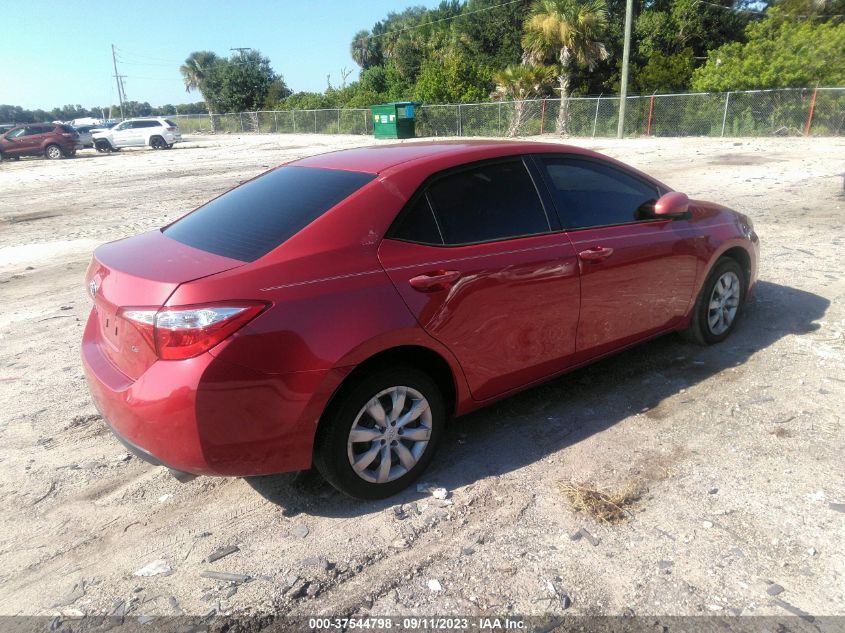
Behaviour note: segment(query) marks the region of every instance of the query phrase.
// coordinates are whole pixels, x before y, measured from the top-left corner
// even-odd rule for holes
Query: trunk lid
[[[96,249],[85,278],[89,296],[94,300],[94,310],[98,325],[98,344],[103,352],[119,370],[133,380],[138,378],[157,358],[152,345],[131,322],[121,316],[121,308],[160,308],[180,284],[242,266],[245,262],[217,255],[191,247],[166,237],[161,231],[155,230],[141,235],[102,245]]]

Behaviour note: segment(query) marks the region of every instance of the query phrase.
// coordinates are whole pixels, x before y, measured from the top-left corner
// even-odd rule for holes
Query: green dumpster
[[[415,109],[421,104],[413,102],[394,102],[372,106],[373,123],[374,135],[376,139],[402,139],[415,137]]]

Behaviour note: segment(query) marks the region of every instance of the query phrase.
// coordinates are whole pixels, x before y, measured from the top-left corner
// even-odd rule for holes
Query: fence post
[[[457,136],[461,136],[462,134],[461,108],[460,102],[457,106]]]
[[[256,123],[257,133],[261,134],[260,125],[260,118],[259,114],[260,114],[257,110],[255,114],[256,118]]]
[[[808,117],[805,129],[805,136],[809,136],[810,134],[813,119],[816,100],[818,89],[817,85],[813,92],[811,99],[809,110]]]
[[[546,103],[547,99],[546,101],[545,97],[542,101],[541,106],[541,122],[540,120],[541,125],[540,134],[544,134],[544,123],[545,117]]]
[[[651,136],[653,114],[654,98],[654,94],[652,94],[650,98],[649,107],[648,119],[646,135]]]
[[[244,132],[243,115],[242,111],[240,114],[239,112],[240,125],[242,133]]]
[[[278,127],[277,116],[277,112],[275,111],[273,112],[274,116],[274,133],[278,133]]]
[[[724,135],[726,125],[726,121],[728,110],[731,92],[729,90],[726,95],[725,109],[724,109],[722,125],[720,137],[723,137]]]
[[[498,135],[500,136],[502,135],[501,122],[501,101],[499,101],[498,106],[498,120],[497,127]]]
[[[314,132],[316,135],[317,131],[317,111],[315,108],[314,113]]]
[[[337,133],[340,134],[341,124],[341,111],[339,108],[337,111]]]
[[[365,109],[363,112],[364,120],[364,135],[368,134],[369,129],[368,118],[368,113]]]
[[[295,135],[296,131],[296,118],[295,114],[296,114],[295,110],[290,110],[292,116],[293,128],[293,132]]]
[[[594,138],[596,133],[597,121],[598,117],[601,98],[603,93],[600,94],[597,100],[596,110],[594,118],[592,133],[592,138]]]

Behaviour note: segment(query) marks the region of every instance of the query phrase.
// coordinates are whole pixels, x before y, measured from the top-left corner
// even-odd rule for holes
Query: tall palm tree
[[[513,101],[513,109],[511,113],[511,119],[506,135],[510,137],[516,136],[527,117],[526,100],[531,99],[543,93],[554,80],[555,76],[555,68],[531,64],[522,65],[510,65],[501,71],[494,74],[492,78],[496,85],[495,91],[491,94],[491,98]]]
[[[353,59],[364,71],[373,65],[377,65],[379,53],[378,46],[376,41],[367,30],[361,30],[355,34],[350,45],[350,52]]]
[[[220,58],[214,53],[210,51],[196,51],[191,53],[180,68],[186,90],[188,93],[194,90],[198,91],[203,99],[209,114],[212,132],[216,132],[216,125],[210,95],[206,95],[204,81],[211,67],[220,62]]]
[[[599,40],[604,36],[607,25],[607,6],[605,0],[535,0],[525,24],[523,39],[524,61],[538,62],[552,56],[556,56],[560,66],[560,73],[558,77],[561,101],[556,126],[558,134],[568,134],[570,82],[574,64],[580,64],[592,70],[597,62],[607,58],[608,54],[604,44]]]

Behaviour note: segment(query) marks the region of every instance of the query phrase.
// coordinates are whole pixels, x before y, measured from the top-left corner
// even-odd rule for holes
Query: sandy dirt
[[[83,379],[77,347],[90,306],[81,280],[94,246],[165,224],[211,197],[285,160],[374,141],[361,136],[263,136],[191,137],[172,151],[128,150],[105,156],[87,150],[72,160],[25,159],[0,165],[0,496],[0,615],[201,614],[543,614],[671,615],[808,613],[845,615],[845,470],[842,415],[845,398],[845,199],[843,192],[845,141],[834,139],[687,139],[575,140],[653,174],[691,197],[716,200],[751,215],[762,242],[761,281],[744,319],[727,343],[699,348],[673,335],[644,345],[453,422],[426,481],[450,491],[445,501],[414,489],[384,502],[358,503],[337,493],[312,472],[248,480],[203,478],[182,485],[161,470],[128,456],[95,412]],[[602,524],[573,510],[559,484],[580,481],[616,492],[636,485],[644,492],[621,524]],[[205,570],[247,575],[247,582],[220,581],[199,576]],[[133,574],[160,560],[171,572],[147,577]],[[211,553],[234,545],[239,550],[213,562],[205,562]],[[583,527],[590,537],[570,538]]]

